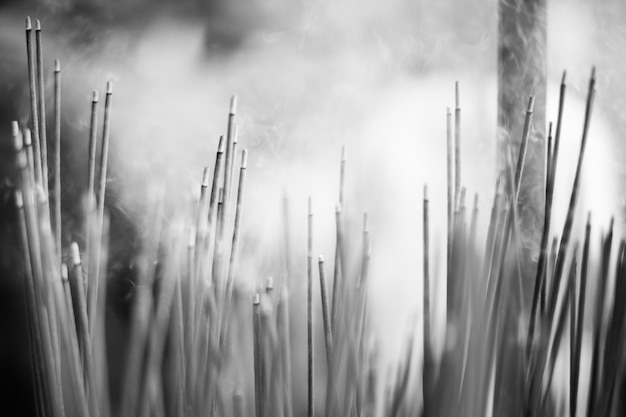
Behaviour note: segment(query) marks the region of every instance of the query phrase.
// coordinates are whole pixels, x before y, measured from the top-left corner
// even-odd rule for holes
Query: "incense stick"
[[[61,201],[61,70],[60,61],[55,59],[54,80],[54,183],[53,187],[54,197],[53,215],[54,225],[54,234],[56,237],[56,246],[57,254],[61,259],[62,245],[62,224]]]
[[[39,124],[39,134],[41,149],[42,183],[44,189],[47,195],[48,193],[48,171],[47,148],[46,121],[45,92],[44,72],[43,63],[43,51],[41,27],[41,22],[36,19],[36,31],[35,33],[36,49],[37,91]]]
[[[322,307],[322,313],[324,329],[326,351],[327,365],[329,369],[331,367],[333,346],[333,341],[332,330],[330,320],[330,313],[327,290],[327,285],[324,264],[324,259],[321,254],[318,259],[321,295]]]
[[[253,328],[254,362],[255,398],[255,413],[256,417],[265,417],[263,412],[265,408],[263,393],[265,392],[264,383],[264,370],[263,357],[264,359],[263,346],[261,337],[261,323],[260,300],[259,294],[255,293],[253,300]]]
[[[224,304],[224,314],[222,320],[220,336],[220,348],[223,348],[226,338],[228,330],[228,324],[234,279],[236,271],[240,230],[241,215],[242,211],[244,190],[247,166],[247,150],[243,149],[241,157],[241,163],[238,187],[234,226],[231,244],[231,252],[229,261]]]
[[[423,191],[423,288],[423,369],[422,376],[423,398],[423,408],[425,416],[430,413],[430,407],[428,395],[431,388],[432,369],[431,368],[432,355],[431,348],[431,332],[430,328],[431,324],[430,289],[430,252],[429,229],[430,227],[428,189],[427,184],[424,184]]]
[[[580,276],[580,285],[577,309],[576,326],[574,330],[575,337],[572,349],[572,375],[570,383],[570,413],[571,417],[575,417],[577,409],[577,402],[579,387],[579,380],[581,360],[582,340],[585,310],[586,290],[586,284],[589,265],[590,233],[591,235],[591,214],[589,214],[587,220],[582,257],[582,262]]]
[[[447,282],[450,283],[452,275],[452,254],[454,231],[455,191],[454,166],[454,146],[452,132],[452,115],[449,107],[446,110],[446,129],[447,159]]]
[[[331,309],[331,320],[332,328],[336,329],[338,317],[338,309],[337,304],[340,297],[341,297],[343,285],[342,281],[345,280],[345,271],[343,263],[343,237],[342,214],[342,206],[337,203],[335,210],[336,237],[335,246],[335,260],[333,276],[332,306]]]
[[[92,344],[89,332],[89,325],[85,289],[83,270],[78,246],[75,242],[71,244],[72,263],[73,263],[70,281],[73,291],[73,297],[76,304],[76,308],[78,319],[78,324],[77,328],[79,348],[81,352],[84,377],[89,405],[90,415],[99,416],[99,409],[96,387],[94,383],[94,365]]]
[[[26,39],[27,57],[28,75],[30,95],[31,125],[31,130],[33,137],[34,152],[36,156],[40,156],[39,119],[38,108],[37,85],[35,62],[35,53],[33,45],[32,32],[32,25],[30,17],[26,17]],[[41,159],[40,157],[35,161],[34,168],[34,176],[37,181],[41,179]]]
[[[313,329],[313,243],[313,219],[312,198],[308,197],[308,204],[307,243],[307,324],[308,358],[308,388],[307,392],[308,396],[308,417],[314,417],[315,413],[315,406],[314,401],[315,397],[314,382],[314,378]]]
[[[285,417],[293,417],[291,363],[290,326],[288,303],[288,285],[283,285],[280,300],[277,307],[277,324],[280,341],[280,349],[283,360],[283,364],[282,368],[283,374],[283,382],[284,413]]]
[[[461,184],[461,151],[460,147],[461,133],[461,110],[460,105],[459,82],[455,81],[455,115],[454,119],[455,127],[454,131],[455,165],[455,198],[456,204],[455,209],[459,210],[459,204]]]
[[[101,246],[105,201],[109,146],[111,123],[112,99],[112,84],[109,80],[106,87],[105,108],[103,125],[102,144],[100,156],[100,170],[98,190],[97,211],[96,223],[97,221],[95,255],[94,262],[90,264],[93,269],[93,277],[88,286],[88,293],[87,303],[89,315],[89,331],[90,337],[93,337],[97,311],[98,288],[100,278]]]

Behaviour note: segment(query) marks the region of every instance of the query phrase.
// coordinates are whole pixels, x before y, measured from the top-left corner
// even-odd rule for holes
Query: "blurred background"
[[[111,258],[108,277],[109,303],[106,316],[113,384],[122,361],[133,275],[132,261],[142,235],[140,220],[151,185],[164,183],[171,206],[187,201],[200,182],[203,166],[211,165],[219,136],[225,133],[230,95],[239,95],[240,149],[249,148],[249,184],[244,217],[241,280],[252,288],[269,275],[281,276],[277,261],[282,245],[282,195],[289,196],[297,278],[292,283],[295,306],[305,300],[305,254],[306,197],[312,195],[316,214],[316,251],[330,258],[334,239],[334,207],[337,200],[341,146],[347,147],[348,163],[346,209],[356,226],[363,212],[370,214],[373,245],[371,296],[375,325],[384,335],[383,351],[391,358],[407,328],[416,326],[421,310],[421,189],[428,182],[433,217],[434,276],[445,276],[445,107],[454,107],[454,81],[461,85],[463,177],[469,195],[479,194],[481,221],[485,225],[495,181],[497,82],[497,0],[438,1],[378,0],[185,0],[71,0],[0,1],[0,340],[0,398],[22,415],[33,413],[19,254],[11,194],[14,154],[10,134],[10,121],[29,119],[24,22],[27,15],[41,20],[44,33],[44,63],[49,77],[56,57],[63,68],[62,129],[63,244],[82,240],[81,210],[86,184],[88,129],[91,92],[98,89],[103,97],[106,80],[115,84],[107,208],[111,216]],[[590,66],[598,66],[598,104],[593,121],[580,211],[594,210],[599,219],[622,218],[624,170],[625,99],[626,47],[626,4],[618,0],[549,0],[547,13],[548,121],[556,117],[556,95],[562,71],[567,68],[570,88],[562,150],[563,185],[571,182],[582,124],[583,102]],[[445,284],[435,280],[436,323],[445,321]],[[293,324],[295,338],[306,339],[303,313]],[[521,104],[531,92],[520,92]]]

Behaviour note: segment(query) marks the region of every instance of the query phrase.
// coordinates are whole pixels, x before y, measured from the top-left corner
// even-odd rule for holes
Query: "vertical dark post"
[[[498,127],[497,160],[498,174],[514,168],[507,165],[507,152],[510,147],[513,151],[514,161],[520,145],[524,123],[526,103],[532,94],[535,98],[533,123],[531,128],[522,180],[519,192],[518,207],[522,245],[521,254],[522,294],[518,294],[520,287],[516,285],[517,273],[508,267],[503,276],[503,295],[508,301],[500,304],[505,307],[496,313],[499,317],[496,368],[494,415],[503,416],[518,415],[523,408],[524,350],[517,338],[519,318],[529,307],[533,284],[537,255],[539,250],[543,219],[545,162],[546,93],[546,25],[547,17],[546,0],[498,0],[499,29],[498,48]],[[522,300],[521,304],[509,301]]]

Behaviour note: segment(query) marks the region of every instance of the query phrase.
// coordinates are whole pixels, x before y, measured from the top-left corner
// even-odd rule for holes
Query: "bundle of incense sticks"
[[[423,190],[423,333],[411,329],[395,369],[379,369],[377,336],[369,322],[368,287],[372,246],[367,213],[359,235],[347,233],[345,211],[346,149],[341,152],[332,283],[324,254],[316,256],[316,209],[310,197],[307,212],[297,216],[307,227],[306,253],[293,254],[288,196],[284,200],[284,278],[276,289],[273,279],[259,280],[255,292],[247,292],[237,281],[248,156],[245,148],[237,155],[237,96],[231,99],[225,136],[219,138],[213,165],[203,169],[199,199],[176,220],[164,220],[164,190],[149,193],[150,209],[144,220],[146,235],[134,266],[138,272],[133,296],[130,329],[120,387],[110,385],[106,346],[105,317],[109,225],[105,203],[112,110],[112,84],[107,84],[99,156],[98,151],[98,92],[93,93],[90,118],[84,248],[75,243],[62,248],[61,211],[61,64],[54,61],[54,125],[52,187],[49,181],[41,23],[37,22],[34,43],[30,18],[25,25],[31,105],[31,126],[11,126],[16,155],[16,209],[19,227],[36,411],[39,416],[269,416],[290,417],[297,414],[336,416],[477,416],[494,415],[507,403],[525,416],[562,415],[610,416],[619,412],[618,389],[624,381],[626,326],[626,241],[613,231],[613,220],[599,219],[604,228],[597,268],[590,256],[592,220],[589,214],[584,236],[574,236],[573,226],[595,93],[595,71],[591,74],[580,152],[565,225],[554,225],[551,217],[566,85],[563,75],[555,133],[550,129],[546,151],[545,221],[531,305],[525,306],[522,294],[518,196],[532,121],[534,98],[529,99],[520,148],[509,151],[509,170],[498,177],[486,234],[479,233],[477,194],[470,210],[461,174],[461,109],[457,82],[454,134],[451,111],[447,112],[448,172],[447,269],[440,278],[431,267],[431,224],[427,184]],[[449,337],[444,352],[434,352],[433,280],[447,281],[447,320],[444,331]],[[569,406],[559,410],[552,389],[557,358],[569,341]],[[288,304],[292,282],[306,279],[306,309]],[[293,338],[291,329],[294,316],[307,318],[306,342]],[[591,358],[590,383],[581,384],[583,353]],[[585,352],[582,342],[585,321],[592,324],[592,347]],[[306,260],[306,276],[295,276],[292,266],[296,259]],[[295,357],[307,357],[306,375],[294,372]],[[416,359],[414,350],[421,337],[424,357]],[[119,389],[121,401],[112,404],[110,389]],[[315,372],[315,361],[325,362],[323,376]],[[315,339],[321,333],[324,350],[317,352]],[[609,289],[611,276],[615,276],[614,297]],[[306,395],[296,395],[300,386],[306,386]],[[526,337],[518,338],[520,322]]]

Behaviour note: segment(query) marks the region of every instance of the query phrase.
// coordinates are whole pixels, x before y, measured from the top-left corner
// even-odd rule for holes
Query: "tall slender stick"
[[[213,262],[212,275],[215,286],[216,299],[218,303],[222,301],[223,289],[223,271],[222,260],[224,248],[224,242],[225,230],[229,224],[232,178],[232,173],[234,161],[234,143],[236,139],[237,130],[236,126],[237,96],[233,95],[230,101],[230,106],[228,120],[226,142],[223,185],[223,204],[221,214],[218,209],[217,217],[214,261]]]
[[[338,317],[338,308],[337,304],[342,294],[341,290],[343,286],[341,281],[345,279],[345,271],[343,263],[343,236],[342,213],[342,205],[337,203],[335,211],[336,231],[335,262],[333,276],[333,287],[331,313],[331,320],[332,328],[336,329]]]
[[[424,357],[429,359],[430,351],[430,319],[430,267],[429,244],[429,208],[428,189],[425,183],[423,190],[423,290],[424,294],[423,295],[424,347]]]
[[[112,84],[109,80],[106,87],[105,108],[103,126],[102,145],[100,157],[100,169],[97,206],[97,215],[96,219],[97,223],[95,257],[94,262],[91,264],[93,268],[93,278],[88,286],[88,294],[89,330],[90,337],[93,337],[97,311],[98,288],[100,276],[101,246],[104,212],[106,189],[109,145],[111,122],[112,96]]]
[[[254,362],[255,398],[255,417],[265,417],[263,411],[265,410],[263,393],[265,392],[264,385],[264,357],[261,330],[261,321],[260,298],[258,293],[254,295],[253,304],[253,340]]]
[[[307,329],[308,351],[308,417],[314,417],[315,413],[314,408],[314,379],[313,330],[313,243],[313,223],[312,200],[309,196],[308,203],[307,252]]]
[[[31,130],[33,138],[33,145],[35,156],[38,157],[34,164],[34,177],[37,182],[41,182],[41,166],[40,149],[39,126],[38,103],[36,82],[35,55],[33,46],[32,31],[32,25],[30,17],[26,17],[26,35],[27,57],[28,74],[30,94],[31,122]]]
[[[220,347],[223,347],[226,339],[228,324],[230,307],[233,289],[234,278],[236,271],[236,265],[238,253],[238,246],[240,231],[241,214],[242,210],[245,180],[247,167],[247,151],[245,148],[242,152],[241,166],[240,171],[236,205],[234,226],[232,238],[231,251],[229,263],[226,287],[224,315],[222,319],[222,326],[220,334]]]
[[[455,115],[454,119],[455,125],[454,135],[455,151],[455,210],[459,210],[459,204],[461,184],[461,151],[460,147],[461,133],[461,110],[460,105],[459,82],[455,81]]]
[[[330,375],[330,371],[333,349],[333,341],[332,330],[330,320],[330,311],[327,290],[327,284],[324,263],[324,259],[321,254],[318,259],[322,307],[322,313],[324,329],[327,362],[328,368],[328,372]]]
[[[54,226],[54,234],[56,238],[56,246],[57,254],[60,259],[62,248],[62,226],[61,203],[61,68],[59,60],[55,60],[54,79],[54,169],[54,184],[53,188],[54,196],[53,216]]]
[[[97,109],[99,97],[98,96],[98,91],[93,91],[90,113],[90,124],[88,148],[87,196],[88,202],[86,228],[86,236],[85,251],[87,255],[87,265],[91,264],[89,257],[92,251],[91,245],[92,243],[92,235],[94,232],[94,218],[96,210],[95,182],[97,143],[97,126],[98,114]]]
[[[84,278],[79,249],[77,243],[72,243],[71,247],[73,267],[71,277],[71,282],[75,295],[76,308],[78,315],[78,341],[83,360],[83,369],[88,401],[90,405],[90,415],[95,416],[99,415],[98,395],[94,381],[95,381],[93,352],[91,339],[89,333],[89,325],[84,283]]]
[[[452,131],[452,116],[450,108],[446,108],[446,133],[447,155],[447,246],[446,279],[449,295],[452,282],[453,273],[452,262],[453,250],[454,230],[455,195],[454,162],[454,145]],[[447,310],[450,311],[451,307],[448,295]]]
[[[430,270],[429,241],[429,204],[427,184],[424,184],[423,193],[423,370],[422,374],[423,398],[423,408],[425,416],[430,414],[430,394],[432,365],[431,364],[432,359],[431,344],[431,334],[430,327],[431,323],[430,300]]]
[[[283,285],[280,300],[278,304],[277,311],[278,330],[280,338],[281,350],[281,356],[283,359],[283,382],[284,413],[285,417],[293,417],[291,364],[290,327],[288,297],[288,285]]]
[[[589,255],[591,228],[591,215],[589,212],[587,220],[582,258],[582,264],[580,276],[580,286],[577,310],[578,314],[575,331],[576,337],[572,355],[573,357],[573,376],[571,381],[570,402],[570,413],[572,417],[576,416],[579,385],[580,366],[581,364],[582,339],[584,320],[586,293],[586,286],[589,263]]]
[[[78,403],[77,406],[81,415],[89,415],[89,408],[86,396],[86,385],[83,374],[83,366],[81,360],[81,354],[79,349],[76,323],[69,279],[68,269],[66,264],[62,262],[61,267],[62,292],[65,308],[65,324],[60,327],[65,334],[67,346],[68,363],[71,379],[74,385],[72,389],[75,390],[76,399]]]
[[[227,129],[226,143],[224,179],[223,185],[224,191],[224,214],[225,220],[220,227],[224,228],[228,224],[231,189],[231,183],[232,177],[231,173],[234,161],[234,144],[236,133],[236,122],[237,104],[238,100],[236,94],[231,97]]]
[[[36,19],[36,33],[35,37],[36,43],[36,65],[37,75],[39,124],[39,134],[41,149],[42,183],[44,189],[47,195],[48,193],[48,171],[47,148],[46,119],[45,94],[44,69],[43,66],[43,51],[41,27],[41,22]]]

